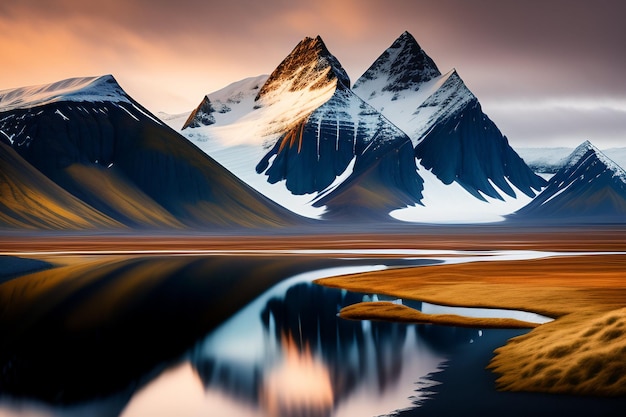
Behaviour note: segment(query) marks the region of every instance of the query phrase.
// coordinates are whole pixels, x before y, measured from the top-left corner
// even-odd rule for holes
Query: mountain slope
[[[626,172],[590,143],[586,141],[574,150],[564,165],[550,180],[547,187],[530,203],[517,212],[512,218],[517,219],[550,219],[550,221],[618,222],[626,222]]]
[[[0,91],[0,130],[3,136],[24,159],[61,187],[104,214],[132,227],[235,226],[253,226],[291,224],[298,221],[295,216],[248,187],[213,160],[151,114],[123,91],[112,76],[103,76],[68,80],[45,86]]]
[[[67,192],[47,178],[23,159],[7,144],[0,139],[0,227],[5,228],[30,229],[70,229],[125,228],[122,224],[94,209]]]
[[[484,114],[477,99],[466,86],[455,69],[441,75],[435,64],[408,33],[403,33],[354,84],[354,91],[409,135],[415,148],[415,155],[425,169],[430,171],[445,184],[456,183],[476,198],[485,201],[489,199],[506,200],[516,199],[523,196],[532,197],[545,185],[545,181],[533,173],[509,145],[507,140],[492,121]],[[397,80],[412,80],[406,83],[396,82],[404,88],[392,88],[393,82]],[[395,64],[398,62],[409,63],[405,65]]]
[[[350,201],[362,201],[357,212],[352,211],[352,216],[387,218],[389,210],[420,202],[422,183],[412,156],[398,150],[410,147],[410,139],[374,109],[354,94],[349,87],[350,80],[344,70],[319,37],[303,39],[259,88],[260,77],[244,80],[207,96],[212,103],[235,102],[224,115],[211,112],[217,122],[200,128],[184,128],[183,134],[249,184],[294,211],[312,217],[338,218],[348,214],[345,198],[334,198],[340,194],[353,196]],[[367,192],[389,196],[383,200],[372,201],[360,186],[348,191],[350,186],[364,181],[375,187]],[[237,114],[239,117],[225,117],[229,113]],[[253,164],[256,172],[251,172],[249,164]]]
[[[547,148],[516,148],[517,153],[521,156],[529,167],[536,173],[555,173],[566,164],[569,155],[573,152],[574,148],[561,147]],[[626,148],[610,148],[601,150],[603,154],[623,168],[626,167]]]

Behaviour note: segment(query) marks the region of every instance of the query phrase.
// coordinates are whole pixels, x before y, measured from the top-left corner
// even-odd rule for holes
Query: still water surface
[[[493,349],[523,331],[464,329],[450,327],[347,321],[336,317],[342,307],[363,300],[364,295],[312,285],[315,278],[400,266],[432,264],[439,260],[410,257],[403,259],[323,259],[307,257],[193,256],[129,258],[94,264],[83,270],[14,279],[0,286],[0,295],[17,307],[3,309],[0,324],[7,336],[1,344],[0,416],[236,416],[368,416],[389,414],[400,410],[407,415],[460,415],[475,409],[485,415],[511,415],[511,408],[541,415],[541,410],[576,404],[575,412],[588,408],[608,412],[624,402],[495,392],[493,375],[484,370]],[[45,298],[36,288],[47,285]]]

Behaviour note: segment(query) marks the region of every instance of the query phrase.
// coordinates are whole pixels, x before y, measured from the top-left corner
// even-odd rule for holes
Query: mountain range
[[[344,69],[319,36],[301,40],[271,74],[247,78],[205,95],[195,110],[180,115],[156,117],[126,93],[112,76],[74,78],[45,85],[0,91],[0,227],[24,229],[168,229],[294,226],[319,223],[312,219],[343,223],[404,221],[427,223],[467,223],[499,221],[505,219],[588,218],[593,215],[607,221],[623,221],[621,182],[620,167],[588,143],[581,145],[548,182],[534,172],[510,145],[454,68],[444,74],[408,32],[402,33],[353,84]],[[604,165],[608,174],[597,173],[583,185],[579,180],[567,185],[582,149],[597,157],[592,168],[578,168],[591,172]]]
[[[482,111],[479,103],[454,70],[442,75],[435,64],[409,33],[404,32],[351,87],[347,74],[319,37],[302,40],[268,78],[261,76],[232,84],[224,89],[207,95],[192,113],[167,120],[172,127],[182,127],[181,133],[253,187],[288,208],[308,217],[384,219],[390,216],[411,221],[494,221],[526,204],[545,185],[545,181],[530,170],[493,123]]]
[[[55,228],[161,228],[283,225],[297,223],[297,217],[244,184],[233,175],[149,112],[124,92],[112,76],[70,79],[47,85],[0,91],[0,140],[3,163],[0,172],[12,191],[3,191],[0,212],[5,225],[17,227]]]

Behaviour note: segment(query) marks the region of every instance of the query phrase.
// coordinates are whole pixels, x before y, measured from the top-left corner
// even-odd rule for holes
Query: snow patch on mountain
[[[417,43],[411,34],[406,31],[396,39],[392,45],[385,51],[376,60],[357,81],[352,88],[360,91],[361,97],[368,100],[372,99],[381,94],[392,92],[392,100],[397,99],[405,90],[418,91],[425,82],[442,75],[434,62]]]
[[[384,78],[373,80],[369,83],[363,84],[362,88],[355,88],[355,93],[365,100],[407,134],[411,139],[415,147],[420,141],[437,122],[463,109],[475,97],[465,85],[454,68],[445,74],[433,78],[421,84],[419,90],[415,91],[394,92],[390,91],[381,91],[380,86],[386,82]],[[371,90],[380,91],[371,97]]]
[[[583,165],[589,158],[596,158],[611,172],[613,177],[617,178],[626,184],[626,171],[588,141],[585,141],[574,150],[564,165],[564,169],[571,169],[579,165]]]
[[[181,133],[187,137],[203,137],[220,142],[222,146],[255,145],[267,150],[273,146],[281,133],[308,116],[315,110],[331,98],[335,91],[335,85],[331,83],[319,89],[307,89],[292,91],[293,86],[290,82],[277,87],[257,100],[260,89],[268,79],[267,75],[255,76],[233,83],[222,89],[207,95],[215,110],[212,115],[216,121],[211,125],[184,129]],[[178,130],[183,126],[188,114],[165,120],[168,124]],[[326,75],[322,75],[312,81],[316,81]]]
[[[77,102],[123,102],[130,103],[129,98],[114,78],[110,75],[92,77],[72,78],[49,84],[9,89],[0,91],[0,112],[34,107],[62,101]]]
[[[531,219],[548,219],[561,222],[622,223],[626,220],[626,172],[618,165],[589,142],[585,141],[573,151],[555,175],[550,179],[546,188],[533,200],[514,214],[511,218],[520,220]]]
[[[562,147],[544,148],[516,148],[517,152],[532,170],[539,174],[544,173],[553,174],[565,165],[574,148]],[[622,168],[626,167],[626,148],[609,148],[600,150],[607,157]]]
[[[419,174],[424,180],[424,185],[422,205],[416,205],[390,212],[391,216],[401,221],[421,223],[450,224],[462,224],[499,222],[505,220],[505,216],[516,211],[530,202],[532,198],[526,195],[509,182],[509,184],[514,191],[516,198],[508,196],[492,183],[494,187],[503,196],[503,200],[492,198],[483,194],[484,201],[476,198],[466,191],[462,186],[455,182],[446,185],[437,178],[431,171],[424,168],[419,162]]]
[[[232,145],[227,145],[217,136],[209,136],[217,131],[224,135],[222,139],[229,136],[221,129],[191,129],[197,132],[183,132],[188,140],[214,159],[244,182],[262,194],[293,212],[308,218],[319,219],[325,211],[325,207],[314,207],[313,203],[318,193],[299,195],[294,195],[285,187],[284,180],[273,184],[268,182],[266,176],[257,174],[254,161],[259,161],[267,152],[261,147],[243,143]],[[198,130],[205,130],[199,133]],[[347,169],[345,174],[349,174]]]

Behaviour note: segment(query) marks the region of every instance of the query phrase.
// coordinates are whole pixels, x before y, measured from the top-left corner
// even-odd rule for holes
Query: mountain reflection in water
[[[381,414],[403,405],[409,407],[414,381],[435,369],[441,360],[418,343],[415,328],[394,324],[369,324],[338,319],[335,315],[341,306],[361,300],[362,296],[306,284],[296,285],[270,299],[248,319],[263,337],[260,346],[245,346],[264,353],[261,361],[233,361],[207,350],[203,337],[209,339],[233,317],[245,312],[260,295],[279,282],[303,272],[335,267],[381,264],[418,264],[433,261],[413,260],[347,260],[292,256],[273,257],[191,256],[152,256],[148,257],[110,257],[52,269],[13,279],[0,285],[0,328],[3,334],[0,344],[0,415],[72,415],[125,416],[140,415],[136,402],[150,395],[153,385],[166,383],[162,378],[179,377],[187,365],[192,369],[182,386],[205,386],[201,392],[205,401],[217,392],[222,403],[247,403],[244,408],[254,415],[353,415],[358,402],[369,404],[381,398],[382,393],[394,400],[382,402]],[[158,407],[168,395],[159,395],[150,399],[155,415],[185,415],[174,410],[168,414]],[[307,378],[309,390],[300,388],[292,381],[303,382]],[[209,400],[200,408],[213,409]],[[243,338],[249,332],[235,329]]]
[[[321,287],[308,283],[300,283],[289,287],[284,294],[270,299],[262,306],[248,308],[243,312],[246,320],[256,320],[264,328],[263,354],[250,354],[247,359],[241,356],[233,357],[229,347],[250,343],[246,334],[222,328],[216,333],[230,334],[233,340],[218,345],[210,334],[192,355],[192,362],[208,390],[219,390],[235,400],[264,411],[259,415],[302,416],[351,416],[357,409],[365,415],[384,414],[397,409],[411,406],[416,382],[422,377],[436,370],[444,358],[428,347],[418,334],[418,327],[393,323],[349,321],[338,318],[337,313],[342,307],[362,300],[362,295]],[[466,330],[467,342],[477,330]],[[223,326],[235,325],[245,320],[232,320]]]

